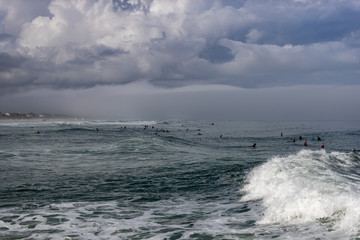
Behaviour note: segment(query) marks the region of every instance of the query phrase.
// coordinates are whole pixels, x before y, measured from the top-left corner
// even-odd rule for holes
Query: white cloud
[[[51,0],[38,0],[24,1],[2,0],[0,3],[0,11],[1,27],[0,31],[2,31],[12,35],[17,36],[21,30],[22,25],[26,22],[30,21],[36,17],[40,15],[44,16],[49,14],[47,6]]]
[[[82,0],[64,1],[60,0],[46,1],[34,1],[34,7],[27,1],[5,1],[0,2],[0,9],[4,19],[0,22],[5,28],[0,35],[0,52],[5,54],[0,56],[0,62],[11,62],[0,67],[0,83],[2,87],[1,93],[37,88],[71,89],[87,88],[99,85],[114,85],[146,80],[158,86],[175,87],[198,84],[227,84],[233,86],[254,88],[306,84],[358,84],[359,44],[359,6],[352,1],[343,1],[341,5],[336,1],[330,1],[325,4],[320,1],[243,1],[235,7],[218,0],[207,1],[175,0],[90,1]]]
[[[256,43],[261,39],[262,35],[260,31],[256,29],[252,29],[246,36],[248,44],[249,43]]]
[[[313,44],[305,46],[293,46],[287,45],[283,47],[275,45],[265,45],[249,44],[228,40],[223,40],[222,44],[231,49],[235,56],[234,60],[228,63],[217,66],[220,75],[224,76],[231,81],[235,81],[249,87],[292,85],[311,84],[343,84],[344,82],[339,81],[339,71],[347,79],[352,81],[358,77],[357,67],[360,62],[360,49],[353,49],[341,42],[333,42]],[[326,72],[324,77],[320,76],[322,72]],[[229,83],[235,85],[236,83]]]

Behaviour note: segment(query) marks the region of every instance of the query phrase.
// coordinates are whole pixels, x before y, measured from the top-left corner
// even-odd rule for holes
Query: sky
[[[67,114],[99,119],[191,119],[238,120],[360,120],[360,1],[355,0],[103,0],[0,0],[0,112],[31,112]]]

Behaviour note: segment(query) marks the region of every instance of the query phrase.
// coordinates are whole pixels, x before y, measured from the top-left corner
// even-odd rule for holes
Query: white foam
[[[360,215],[360,191],[359,182],[349,182],[348,177],[335,169],[340,168],[352,168],[350,155],[336,152],[332,153],[328,153],[324,150],[320,151],[315,151],[303,150],[296,154],[285,157],[274,157],[264,164],[254,169],[248,176],[246,185],[242,190],[247,194],[240,200],[245,201],[261,200],[262,204],[265,208],[263,218],[257,223],[262,224],[300,224],[312,222],[316,222],[320,224],[324,223],[330,228],[355,233],[359,231]]]
[[[129,120],[111,121],[96,120],[92,121],[76,121],[64,122],[64,124],[69,124],[69,125],[73,124],[84,125],[116,125],[139,126],[150,125],[154,125],[158,123],[157,121],[152,121],[134,120]]]
[[[192,234],[206,234],[215,236],[219,234],[230,237],[232,233],[240,233],[245,230],[231,228],[228,223],[243,221],[238,212],[231,215],[225,212],[230,208],[237,208],[238,204],[227,204],[213,203],[201,204],[195,201],[179,198],[175,200],[164,200],[157,202],[144,204],[140,209],[135,205],[132,207],[114,201],[93,203],[80,202],[53,204],[26,211],[19,209],[0,209],[0,215],[3,217],[9,217],[12,221],[4,222],[0,222],[0,227],[9,228],[6,231],[7,236],[23,234],[35,239],[152,239],[169,239],[174,233],[182,232],[182,239],[189,239]],[[190,221],[192,215],[197,215],[200,213],[205,214],[194,222],[192,228],[182,222]],[[33,227],[27,228],[33,222]]]
[[[157,124],[157,121],[121,121],[118,123],[125,125],[141,125],[139,126],[148,125],[153,125]]]
[[[50,123],[50,122],[35,120],[11,120],[13,121],[7,120],[2,120],[4,121],[0,121],[0,126],[11,127],[23,127],[36,126],[49,125]],[[52,124],[54,124],[53,122]]]
[[[137,126],[150,125],[154,125],[158,123],[157,121],[144,121],[140,120],[118,121],[108,121],[96,120],[92,121],[84,120],[58,120],[54,119],[54,120],[49,119],[45,120],[31,119],[29,120],[8,120],[0,121],[0,126],[13,127],[18,127],[41,126],[50,126],[59,125],[72,126],[76,125],[79,126],[88,125],[92,126],[107,125],[127,125],[132,126],[130,125]]]

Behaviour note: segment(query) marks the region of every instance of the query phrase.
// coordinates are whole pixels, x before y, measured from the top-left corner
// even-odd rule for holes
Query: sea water
[[[227,239],[360,239],[360,155],[351,152],[351,148],[360,148],[360,122],[241,122],[227,121],[219,122],[197,121],[27,121],[0,121],[0,239]],[[317,135],[321,137],[321,141],[316,140]],[[319,148],[325,142],[325,149]],[[306,138],[308,146],[303,146]]]

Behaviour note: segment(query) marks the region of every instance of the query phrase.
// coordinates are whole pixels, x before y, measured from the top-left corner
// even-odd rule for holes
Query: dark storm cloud
[[[12,35],[8,34],[0,34],[0,42],[10,42],[14,40],[15,39]]]
[[[25,58],[21,57],[17,57],[11,56],[10,55],[6,53],[1,53],[0,51],[0,71],[10,71],[15,68],[20,68],[21,64],[25,61]]]
[[[313,1],[301,0],[285,1],[205,0],[193,1],[145,0],[63,1],[59,0],[47,1],[5,1],[0,2],[0,64],[2,93],[38,88],[69,89],[87,88],[102,85],[118,85],[139,81],[148,81],[154,85],[167,88],[198,84],[223,84],[239,87],[254,88],[316,84],[352,85],[359,84],[360,43],[360,3],[356,1]]]
[[[210,46],[205,48],[199,53],[199,57],[207,60],[213,63],[221,63],[228,62],[234,59],[234,57],[231,51],[232,50],[228,48],[220,45],[212,45]]]
[[[112,57],[116,57],[120,55],[121,54],[127,54],[127,52],[123,50],[119,49],[110,48],[105,46],[95,46],[91,48],[82,48],[76,49],[78,48],[72,48],[73,51],[75,51],[76,58],[72,59],[67,63],[71,65],[73,64],[78,65],[78,64],[91,65],[99,61],[105,61]]]
[[[249,24],[246,28],[249,32],[252,28],[259,30],[262,34],[262,38],[257,42],[261,44],[268,44],[283,45],[288,44],[299,45],[333,41],[340,41],[351,33],[360,30],[359,11],[359,7],[357,1],[264,1],[247,1],[244,7],[251,13],[259,17],[261,19],[254,24]],[[234,40],[247,42],[247,31],[235,32],[230,33],[229,38]]]
[[[113,6],[115,10],[116,11],[120,9],[120,10],[127,11],[132,11],[141,10],[147,13],[149,12],[149,8],[152,1],[152,0],[145,2],[146,1],[141,1],[123,0],[112,0],[113,2]]]

